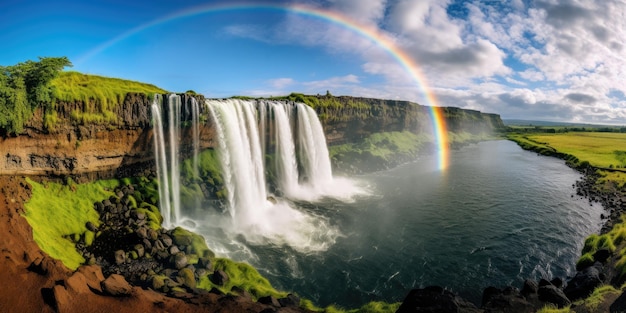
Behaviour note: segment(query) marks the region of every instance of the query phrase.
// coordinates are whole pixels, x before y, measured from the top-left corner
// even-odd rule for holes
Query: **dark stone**
[[[98,230],[96,226],[91,222],[90,221],[86,223],[86,228],[90,231],[96,233]]]
[[[524,282],[523,289],[522,287],[521,293],[522,295],[527,296],[531,294],[536,294],[538,290],[539,287],[537,282],[535,280],[527,279]]]
[[[212,266],[210,259],[206,258],[199,258],[197,265],[198,268],[202,268],[205,269],[210,270]]]
[[[224,285],[229,279],[229,277],[224,271],[220,270],[217,270],[213,272],[214,273],[210,276],[210,280],[217,285],[220,286]]]
[[[397,311],[397,313],[422,312],[442,313],[473,312],[480,312],[474,305],[459,297],[454,294],[453,293],[438,286],[433,286],[422,289],[414,289],[410,291]]]
[[[563,280],[560,278],[556,277],[550,281],[551,284],[558,288],[562,288],[563,286]]]
[[[568,284],[564,290],[564,292],[570,300],[575,301],[588,297],[593,291],[596,287],[600,286],[603,282],[603,276],[597,266],[595,266],[599,264],[597,263],[592,266],[588,267],[581,271],[577,272],[574,278],[569,281]]]
[[[166,234],[164,234],[161,236],[161,240],[166,248],[171,246],[173,242],[172,238]]]
[[[558,308],[562,308],[571,304],[571,302],[562,290],[558,288],[553,285],[547,285],[539,287],[538,292],[539,300],[546,302],[552,303],[558,306]]]
[[[292,294],[288,294],[287,297],[279,299],[278,300],[279,303],[281,307],[298,307],[300,304],[300,298],[297,296]]]
[[[142,227],[138,229],[137,229],[136,233],[139,238],[144,239],[148,238],[147,229],[143,227]]]
[[[186,267],[188,263],[188,259],[184,252],[178,252],[174,257],[173,264],[175,268],[179,270],[184,268]]]
[[[143,239],[142,243],[143,243],[145,250],[148,251],[152,249],[152,243],[147,239]]]
[[[547,280],[542,278],[539,282],[538,286],[540,287],[552,285],[552,283],[551,282]]]
[[[180,252],[180,251],[177,246],[173,245],[169,247],[169,252],[171,255],[175,255]]]
[[[116,264],[119,265],[124,264],[126,260],[126,254],[124,250],[118,250],[114,252],[114,256]]]
[[[626,293],[622,293],[610,306],[610,312],[613,313],[622,312],[626,312]]]
[[[502,294],[501,290],[495,287],[491,286],[489,286],[483,290],[482,300],[482,304],[480,305],[484,306],[492,299]]]
[[[267,296],[259,298],[257,302],[264,304],[269,305],[276,307],[280,307],[281,306],[277,299],[272,296]]]
[[[593,255],[594,260],[598,262],[605,263],[611,255],[612,254],[610,250],[606,248],[602,248],[602,249],[597,250]]]
[[[134,246],[134,250],[137,252],[137,256],[139,257],[143,257],[145,253],[144,245],[138,244]]]

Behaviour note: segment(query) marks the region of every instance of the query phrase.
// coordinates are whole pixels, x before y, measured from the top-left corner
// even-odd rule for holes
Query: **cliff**
[[[46,118],[44,112],[38,110],[19,136],[0,138],[0,150],[5,153],[0,161],[0,175],[22,175],[56,177],[70,176],[89,180],[117,176],[133,176],[154,168],[154,135],[152,131],[151,97],[137,93],[128,93],[120,104],[114,107],[111,112],[113,116],[104,122],[98,119],[88,122],[77,120],[74,112],[85,112],[96,104],[79,101],[64,101],[56,103],[54,115],[56,120],[52,125],[45,123]],[[332,97],[333,106],[319,105],[315,108],[323,124],[329,146],[358,140],[377,132],[406,131],[418,133],[431,131],[430,108],[407,101],[386,100],[348,97]],[[477,133],[496,131],[504,126],[499,115],[448,107],[443,109],[449,131]],[[205,118],[200,128],[201,149],[213,148],[215,131],[210,118]],[[183,95],[182,120],[191,121],[190,101],[193,96],[200,103],[204,103],[204,97],[197,95]],[[181,150],[185,153],[191,152],[191,141],[182,139]],[[190,138],[190,127],[183,127],[182,138]],[[163,106],[163,122],[167,121],[168,112],[167,106]],[[208,111],[204,105],[200,105],[201,115],[208,116]],[[329,96],[317,96],[328,100]]]

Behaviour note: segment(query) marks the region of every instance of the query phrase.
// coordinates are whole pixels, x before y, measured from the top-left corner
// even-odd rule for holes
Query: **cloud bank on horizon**
[[[287,7],[298,4],[340,14],[362,25],[373,28],[393,42],[417,63],[441,106],[453,106],[497,113],[506,118],[617,124],[626,124],[626,18],[626,2],[622,0],[585,1],[565,0],[462,1],[458,0],[346,0],[278,1],[270,2]],[[194,90],[210,97],[225,97],[235,95],[268,96],[298,92],[357,96],[409,100],[425,104],[423,93],[402,65],[374,41],[353,30],[326,20],[286,11],[244,9],[207,12],[154,25],[124,38],[75,65],[75,71],[146,81],[174,91]],[[61,11],[41,5],[16,1],[0,6],[0,28],[13,30],[0,35],[0,39],[16,49],[12,53],[0,51],[0,64],[6,65],[41,56],[66,55],[73,61],[80,59],[98,46],[135,28],[181,10],[229,2],[190,0],[176,6],[166,1],[138,3],[98,3],[70,3]],[[38,30],[37,23],[46,23],[50,28]],[[22,10],[30,15],[19,17]]]

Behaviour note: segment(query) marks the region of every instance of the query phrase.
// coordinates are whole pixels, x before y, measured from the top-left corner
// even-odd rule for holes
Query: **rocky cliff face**
[[[431,108],[407,101],[373,99],[369,98],[358,98],[342,96],[337,98],[343,106],[339,108],[325,108],[321,107],[317,109],[318,114],[323,123],[327,139],[328,145],[340,144],[360,139],[377,132],[402,131],[408,131],[416,133],[427,132],[432,132]],[[468,132],[473,134],[490,133],[503,129],[504,125],[499,115],[451,107],[445,107],[443,110],[448,131],[459,132]],[[355,103],[362,103],[366,106],[356,106]]]
[[[57,121],[52,129],[45,129],[43,113],[39,111],[28,125],[23,133],[16,137],[0,138],[0,175],[20,175],[85,178],[90,179],[135,175],[154,167],[154,135],[152,129],[151,99],[147,95],[128,93],[121,104],[114,109],[115,121],[104,124],[93,123],[82,125],[72,119],[72,111],[85,111],[87,104],[81,102],[71,103],[58,103],[56,107]],[[417,133],[431,131],[430,108],[412,102],[348,97],[337,97],[342,106],[332,107],[321,107],[317,109],[330,145],[354,141],[376,132],[408,130]],[[493,131],[504,126],[498,115],[454,108],[444,108],[448,130],[476,133]],[[200,128],[201,148],[214,148],[215,130],[210,118],[206,119]],[[191,130],[189,126],[182,129],[182,154],[191,151]],[[182,117],[184,121],[191,121],[190,95],[183,95]],[[167,106],[163,106],[163,121],[167,122]],[[208,115],[206,107],[200,104],[201,115]],[[199,103],[204,103],[203,96],[194,96]]]

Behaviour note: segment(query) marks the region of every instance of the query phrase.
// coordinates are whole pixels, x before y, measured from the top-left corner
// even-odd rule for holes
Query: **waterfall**
[[[259,243],[286,244],[300,251],[316,251],[323,250],[333,244],[339,232],[328,224],[327,220],[321,217],[309,215],[293,207],[291,203],[280,198],[270,197],[267,187],[265,152],[274,154],[275,182],[277,186],[287,198],[299,198],[304,191],[299,181],[299,176],[293,131],[295,123],[310,123],[312,118],[308,114],[306,119],[295,121],[294,105],[280,102],[257,102],[234,99],[227,100],[207,100],[207,107],[215,122],[219,153],[226,196],[226,205],[231,218],[229,232],[245,236],[247,241]],[[322,151],[315,145],[306,151],[314,151],[321,154],[313,159],[320,159]],[[311,137],[319,139],[313,130],[319,130],[311,125]],[[321,132],[323,146],[325,141]]]
[[[180,171],[179,160],[180,126],[181,104],[180,96],[173,94],[171,94],[168,99],[169,111],[168,110],[169,120],[169,143],[170,153],[169,157],[170,167],[169,167],[171,194],[172,207],[171,212],[171,217],[174,223],[178,221],[180,217]]]
[[[199,143],[199,133],[200,121],[199,123],[200,113],[199,106],[195,98],[191,98],[192,123],[193,155],[192,166],[194,179],[197,179],[199,176],[198,161],[198,157],[200,148]]]
[[[291,125],[289,118],[290,113],[290,109],[287,105],[283,105],[279,103],[272,103],[272,111],[274,115],[275,125],[275,139],[276,151],[275,164],[277,185],[282,192],[287,196],[295,196],[297,191],[295,190],[298,186],[298,171],[296,159],[294,138],[292,134]]]
[[[314,201],[322,196],[346,195],[345,189],[336,183],[342,180],[333,179],[324,134],[314,110],[305,105],[274,101],[216,100],[207,100],[205,105],[215,128],[216,141],[224,190],[224,205],[228,214],[218,212],[211,208],[202,208],[200,199],[194,202],[184,197],[185,208],[181,208],[181,146],[189,147],[188,141],[192,141],[193,182],[198,183],[198,158],[200,147],[200,108],[194,98],[182,108],[180,95],[170,95],[166,98],[157,95],[151,106],[154,128],[154,138],[156,169],[159,182],[159,204],[165,228],[183,224],[191,220],[209,225],[217,220],[226,232],[235,236],[244,235],[247,241],[262,244],[270,242],[277,245],[286,244],[300,251],[320,251],[333,244],[339,233],[328,222],[326,218],[312,215],[295,207],[293,200]],[[182,119],[190,123],[191,137],[181,145]],[[274,161],[266,164],[266,159]]]
[[[155,158],[157,178],[159,182],[158,188],[159,190],[159,205],[163,219],[163,224],[169,226],[171,223],[170,219],[171,215],[168,172],[163,125],[161,117],[161,111],[162,99],[161,95],[156,95],[151,106],[151,112],[153,120],[153,133],[155,152]]]
[[[311,107],[298,102],[297,107],[298,140],[299,148],[304,175],[311,187],[319,191],[326,189],[333,179],[332,174],[332,170],[323,129],[315,111]]]

